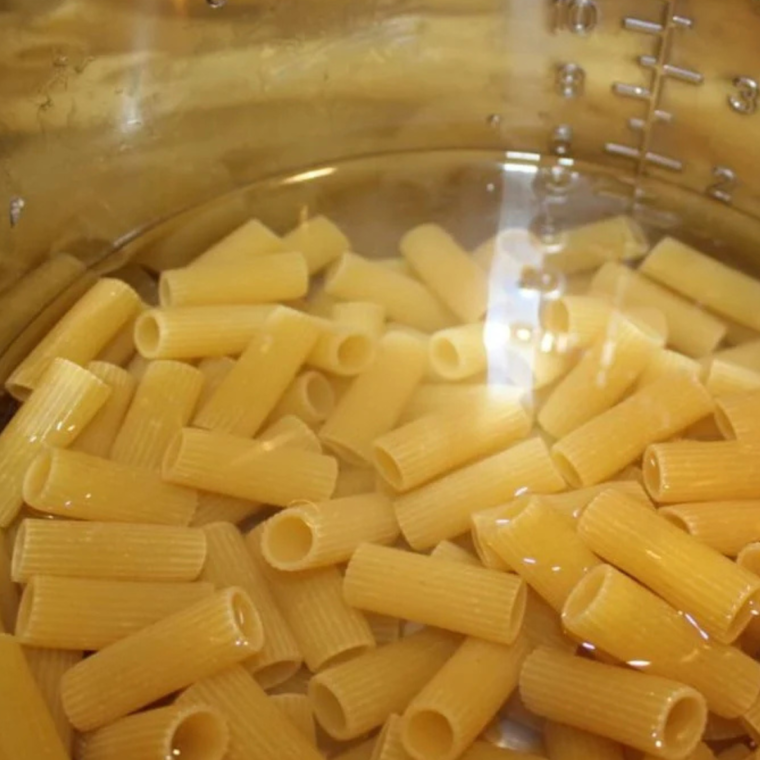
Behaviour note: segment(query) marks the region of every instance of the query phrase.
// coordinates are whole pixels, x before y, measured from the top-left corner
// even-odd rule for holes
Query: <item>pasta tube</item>
[[[220,240],[191,262],[190,266],[217,265],[247,261],[257,256],[284,252],[288,249],[284,242],[260,221],[252,218]]]
[[[712,412],[714,403],[704,387],[694,377],[679,374],[665,377],[641,389],[622,402],[572,431],[553,446],[552,453],[555,463],[569,483],[575,487],[594,485],[609,478],[642,455],[648,445],[671,437]],[[615,446],[610,446],[609,441],[615,441]]]
[[[309,696],[317,719],[322,727],[335,739],[347,740],[359,736],[380,725],[393,713],[402,712],[413,698],[444,664],[457,648],[457,638],[440,631],[429,630],[419,632],[336,665],[315,675],[309,685]]]
[[[25,659],[21,645],[10,635],[0,633],[0,692],[5,696],[0,714],[0,751],[5,758],[38,758],[46,760],[68,760],[69,756],[57,731],[54,721]]]
[[[309,365],[340,376],[352,377],[365,372],[375,359],[377,340],[363,329],[333,321],[320,319],[317,323],[320,328],[320,335],[305,362]]]
[[[317,746],[316,727],[313,711],[308,697],[304,694],[280,694],[278,695],[272,695],[270,698],[293,725],[299,729],[312,745]]]
[[[732,395],[721,398],[716,401],[715,419],[722,434],[728,439],[737,439],[743,442],[755,442],[760,443],[760,391],[749,393]]]
[[[479,322],[445,329],[434,333],[430,340],[428,351],[428,360],[434,375],[447,380],[462,380],[479,375],[488,368],[488,356],[484,336],[484,324]]]
[[[420,760],[452,760],[460,756],[485,728],[517,686],[521,665],[531,650],[531,646],[526,637],[521,636],[509,646],[472,638],[467,639],[414,698],[404,712],[402,726],[402,737],[404,746],[411,756]]]
[[[630,666],[689,685],[704,696],[711,711],[724,717],[735,718],[744,714],[760,695],[760,664],[739,650],[705,637],[696,626],[659,597],[609,565],[602,565],[589,572],[579,583],[567,599],[562,615],[563,624],[568,631],[579,639],[590,643]]]
[[[337,323],[347,325],[359,329],[377,340],[381,337],[385,329],[386,315],[386,310],[382,305],[368,301],[356,301],[354,302],[343,302],[334,304],[332,311],[332,317]]]
[[[544,742],[548,756],[552,760],[624,760],[625,755],[622,746],[604,737],[581,730],[564,724],[547,721],[544,727]]]
[[[411,395],[422,378],[425,362],[424,350],[415,338],[398,331],[387,333],[379,343],[377,356],[372,366],[355,380],[340,400],[320,431],[320,437],[324,443],[351,464],[364,464],[370,461],[372,456],[372,443],[376,438],[394,427]]]
[[[445,539],[450,539],[467,531],[470,526],[470,518],[473,513],[495,506],[514,497],[518,491],[526,490],[535,493],[553,493],[565,489],[565,482],[550,459],[547,447],[540,438],[532,438],[482,460],[466,466],[435,481],[399,497],[394,504],[398,521],[405,538],[413,548],[420,550],[428,548]]]
[[[377,737],[376,744],[370,760],[411,760],[403,745],[401,733],[401,716],[393,714],[386,721]]]
[[[674,606],[692,615],[698,625],[721,641],[730,642],[737,638],[753,616],[755,606],[760,599],[760,579],[681,531],[666,520],[614,491],[607,491],[595,499],[587,508],[578,525],[578,533],[592,551],[646,585]]]
[[[40,511],[72,518],[116,522],[140,522],[173,525],[188,525],[197,506],[197,495],[194,491],[163,482],[158,474],[78,452],[62,449],[51,449],[41,452],[27,470],[23,486],[23,495],[26,503]]]
[[[83,731],[99,728],[194,682],[232,666],[260,650],[263,644],[263,629],[257,612],[247,595],[240,589],[230,588],[206,598],[187,608],[109,646],[75,666],[64,675],[62,683],[62,696],[65,712],[76,729]]]
[[[5,535],[0,530],[0,627],[6,631],[13,631],[15,624],[19,600],[19,592],[13,581],[12,575],[10,554],[6,549]]]
[[[28,467],[45,446],[69,446],[104,405],[110,394],[110,388],[93,374],[66,360],[55,359],[39,382],[35,391],[0,433],[0,529],[9,526],[23,505],[23,481]]]
[[[229,742],[229,731],[224,717],[216,709],[206,706],[189,706],[173,705],[143,712],[123,718],[84,737],[79,746],[78,756],[79,760],[163,760],[174,757],[188,757],[200,760],[224,760]]]
[[[696,690],[677,682],[583,659],[540,647],[527,657],[520,676],[520,693],[528,710],[546,718],[606,737],[666,760],[682,760],[696,747],[706,723],[707,711],[704,700]]]
[[[206,537],[202,530],[192,528],[157,525],[62,521],[24,519],[16,537],[12,566],[12,577],[16,583],[28,583],[34,576],[43,575],[119,580],[166,582],[195,580],[198,576],[206,558]]]
[[[500,643],[511,644],[517,636],[525,613],[526,592],[524,583],[516,576],[370,544],[362,544],[355,552],[348,565],[343,585],[344,598],[349,605],[377,613],[393,616]],[[480,610],[477,616],[470,614],[473,608]]]
[[[287,571],[302,570],[346,562],[362,542],[390,544],[398,537],[399,529],[390,500],[382,494],[372,493],[317,503],[300,503],[276,515],[266,522],[262,535],[262,555],[275,569]]]
[[[318,272],[342,254],[350,249],[350,243],[348,239],[336,224],[326,217],[322,216],[316,216],[302,222],[295,228],[283,237],[282,243],[289,249],[299,251],[305,256],[310,274]]]
[[[336,402],[335,395],[330,383],[324,375],[315,371],[307,371],[300,374],[291,384],[280,399],[272,412],[271,419],[277,420],[285,416],[293,415],[304,421],[307,425],[314,426],[325,421],[334,410]]]
[[[566,295],[555,300],[548,301],[542,306],[541,317],[542,327],[550,333],[568,336],[572,345],[581,348],[589,348],[605,332],[613,312],[609,302],[604,299],[592,296]]]

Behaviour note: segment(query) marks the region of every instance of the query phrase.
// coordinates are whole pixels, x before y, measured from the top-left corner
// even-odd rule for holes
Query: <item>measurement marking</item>
[[[708,187],[706,192],[710,197],[727,204],[731,204],[733,200],[733,192],[736,188],[738,181],[737,175],[731,168],[724,166],[714,166],[712,173],[717,181]]]
[[[662,33],[664,28],[661,24],[632,17],[625,17],[623,20],[623,28],[627,30],[645,34],[658,35]]]
[[[657,109],[654,113],[654,121],[666,124],[671,124],[674,119],[673,114],[667,111]],[[642,131],[646,126],[646,122],[643,118],[633,117],[629,119],[628,124],[629,128],[635,131]]]
[[[605,151],[613,155],[638,161],[640,164],[649,163],[673,171],[679,172],[683,170],[683,163],[679,160],[649,151],[645,155],[642,160],[642,151],[634,147],[616,143],[605,143]]]
[[[674,66],[670,64],[664,64],[662,67],[663,75],[689,83],[698,85],[703,83],[704,77],[700,72],[693,70]],[[643,55],[638,58],[640,66],[649,69],[656,69],[659,60],[654,56],[648,55]]]
[[[650,90],[644,87],[625,83],[617,82],[613,84],[613,91],[618,95],[625,97],[643,100],[649,100],[652,94]]]
[[[674,15],[671,19],[673,26],[683,29],[689,30],[693,29],[694,25],[693,19],[685,17]]]

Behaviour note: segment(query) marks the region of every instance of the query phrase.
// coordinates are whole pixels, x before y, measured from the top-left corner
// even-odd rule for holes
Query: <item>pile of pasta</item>
[[[334,222],[317,216],[281,237],[253,219],[187,265],[160,272],[157,284],[145,275],[138,290],[116,276],[99,279],[16,369],[6,387],[21,404],[0,437],[0,690],[0,756],[9,760],[166,760],[316,760],[325,757],[347,760],[592,760],[749,758],[760,735],[760,398],[760,282],[669,237],[650,248],[638,224],[624,216],[568,230],[548,253],[523,230],[506,230],[471,253],[438,225],[421,225],[402,236],[399,257],[373,260],[357,255]]]

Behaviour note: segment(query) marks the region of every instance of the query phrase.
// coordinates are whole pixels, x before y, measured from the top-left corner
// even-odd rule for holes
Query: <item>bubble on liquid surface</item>
[[[206,0],[207,4],[212,8],[223,8],[226,4],[227,0]]]

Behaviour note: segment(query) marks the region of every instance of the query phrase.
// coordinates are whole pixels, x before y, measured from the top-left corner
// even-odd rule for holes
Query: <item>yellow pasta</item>
[[[6,631],[13,631],[15,624],[19,600],[19,592],[14,584],[12,576],[10,552],[6,548],[5,535],[0,530],[0,626]]]
[[[512,511],[501,513],[490,543],[494,551],[512,568],[545,600],[556,610],[560,611],[568,596],[579,580],[592,568],[599,564],[599,560],[584,544],[577,535],[572,526],[540,498],[532,498],[526,501],[513,502]]]
[[[526,706],[534,713],[619,742],[668,760],[681,760],[693,750],[699,741],[706,722],[707,711],[704,699],[696,690],[677,682],[583,659],[540,647],[526,658],[520,677],[520,693]]]
[[[214,587],[209,583],[149,583],[42,576],[34,576],[24,589],[15,633],[23,644],[38,647],[91,651],[99,650],[168,616],[186,608],[213,593]]]
[[[335,322],[353,327],[376,339],[380,338],[385,330],[386,310],[384,306],[370,301],[347,302],[335,303],[332,309],[332,317]]]
[[[671,237],[666,237],[655,246],[643,262],[639,270],[653,279],[714,311],[750,328],[760,330],[760,314],[757,309],[760,298],[760,283],[754,278],[720,262]]]
[[[279,253],[262,256],[258,256],[245,261],[220,264],[213,267],[190,267],[164,271],[161,275],[159,286],[160,303],[163,308],[254,304],[293,300],[304,296],[308,291],[309,274],[305,257],[299,253]]]
[[[263,645],[263,631],[257,611],[245,593],[238,588],[230,588],[203,599],[199,602],[113,644],[81,662],[63,675],[62,696],[65,711],[74,727],[81,731],[93,730],[124,716],[196,681],[232,666],[260,650]]]
[[[585,509],[594,498],[606,490],[612,489],[633,499],[650,509],[655,509],[643,486],[638,481],[612,481],[594,486],[546,496],[542,496],[541,500],[550,506],[574,525],[576,524]]]
[[[57,732],[56,725],[25,658],[21,645],[10,635],[0,633],[0,694],[4,695],[2,709],[0,713],[0,756],[10,759],[68,760],[69,754]]]
[[[204,378],[204,384],[197,403],[197,408],[202,408],[211,396],[215,393],[219,386],[235,365],[236,360],[227,356],[211,357],[202,359],[197,366]]]
[[[222,433],[185,428],[173,441],[166,453],[162,470],[164,479],[171,483],[284,507],[298,499],[318,501],[329,498],[334,490],[338,468],[337,461],[331,457],[290,447],[281,447],[266,441],[249,439]]]
[[[262,555],[275,569],[287,571],[303,570],[340,563],[348,560],[357,547],[363,542],[390,544],[398,537],[399,529],[390,499],[377,492],[317,503],[298,503],[267,521],[262,534]]]
[[[477,567],[482,565],[479,558],[466,549],[450,541],[441,541],[433,550],[430,556],[449,561],[461,563]]]
[[[331,317],[336,301],[334,298],[325,292],[324,288],[319,286],[313,290],[307,298],[301,301],[298,308],[306,313],[319,318],[327,318]]]
[[[719,359],[711,359],[707,365],[704,380],[705,386],[714,397],[722,397],[727,395],[751,392],[760,389],[760,373]]]
[[[361,328],[325,319],[317,319],[320,332],[317,341],[306,360],[309,365],[340,376],[353,377],[362,373],[372,365],[376,355],[377,340]]]
[[[351,253],[344,253],[325,273],[325,291],[337,299],[348,301],[369,301],[384,306],[389,319],[428,332],[442,329],[454,323],[453,316],[448,311],[423,284],[412,278],[396,272]]]
[[[559,233],[550,253],[546,257],[546,265],[566,274],[572,274],[592,269],[611,261],[630,261],[643,257],[649,247],[646,235],[636,221],[625,215],[621,215],[571,228]]]
[[[718,359],[743,367],[756,372],[760,372],[760,340],[753,340],[747,343],[718,351],[713,356]]]
[[[206,536],[200,529],[158,525],[60,521],[26,519],[22,523],[16,538],[12,564],[12,578],[18,583],[28,583],[34,575],[42,575],[156,582],[189,581],[198,578],[206,556]]]
[[[283,237],[283,243],[288,249],[301,252],[306,258],[310,275],[318,272],[350,248],[348,239],[336,224],[324,216],[318,216],[304,221]]]
[[[22,489],[26,470],[45,446],[68,446],[75,440],[106,402],[110,394],[110,388],[93,374],[64,359],[55,359],[39,382],[35,391],[0,433],[0,529],[9,526],[23,505]]]
[[[456,650],[458,642],[456,638],[440,631],[429,630],[419,632],[318,673],[309,683],[309,695],[317,720],[330,736],[343,740],[355,738],[380,725],[392,714],[402,712],[413,698]]]
[[[129,319],[104,348],[99,353],[96,358],[96,361],[109,363],[121,366],[124,366],[130,362],[135,355],[136,349],[134,333],[137,319],[148,307],[142,303],[136,315]]]
[[[214,523],[204,529],[207,539],[207,556],[201,578],[220,588],[234,586],[242,588],[249,596],[256,608],[260,618],[264,634],[264,647],[242,664],[263,688],[270,688],[287,680],[297,672],[302,663],[302,657],[294,635],[280,610],[263,574],[252,558],[241,535],[236,528],[228,523]]]
[[[717,318],[710,315],[700,308],[645,277],[618,264],[608,263],[601,267],[594,277],[591,287],[592,293],[610,298],[618,308],[654,307],[660,310],[666,317],[668,328],[668,343],[675,349],[692,357],[702,357],[714,350],[726,334],[725,325]]]
[[[344,598],[349,605],[372,612],[393,616],[500,643],[510,644],[515,640],[524,616],[526,599],[525,585],[517,576],[380,546],[362,544],[355,552],[348,565],[343,586]],[[479,610],[477,615],[472,614],[473,609]]]
[[[678,504],[660,509],[658,513],[699,541],[728,556],[736,556],[748,542],[760,541],[760,500],[752,501],[721,501]]]
[[[553,493],[565,489],[565,483],[549,456],[548,449],[541,439],[533,438],[487,458],[466,466],[433,482],[401,496],[395,502],[396,515],[404,537],[414,549],[421,550],[431,547],[442,540],[452,538],[465,532],[470,528],[470,518],[473,513],[495,506],[514,497],[518,491],[527,490],[536,493]]]
[[[15,397],[23,400],[42,383],[44,376],[54,359],[64,359],[79,365],[85,365],[96,358],[101,351],[128,321],[137,313],[141,306],[141,299],[125,282],[113,279],[101,279],[72,307],[17,367],[7,382],[7,389]]]
[[[760,391],[749,393],[744,393],[727,396],[716,400],[715,418],[719,429],[725,438],[743,441],[760,443]]]
[[[203,376],[198,369],[182,362],[157,360],[148,367],[136,390],[131,404],[110,451],[110,459],[129,465],[154,470],[160,469],[163,457],[170,442],[190,420],[194,411],[204,383]]]
[[[252,218],[233,231],[191,262],[191,266],[213,265],[234,263],[248,261],[260,255],[284,252],[289,249],[284,242],[261,222]]]
[[[483,317],[488,304],[488,279],[482,270],[446,231],[434,224],[423,224],[406,233],[402,238],[400,244],[401,253],[417,275],[444,304],[463,322],[473,322]]]
[[[24,646],[24,652],[27,663],[42,696],[55,723],[56,729],[67,752],[71,751],[73,732],[72,728],[64,712],[60,692],[61,679],[65,673],[82,659],[82,652],[56,649],[36,648]]]
[[[697,624],[720,641],[729,642],[737,638],[753,616],[755,604],[760,600],[760,579],[712,549],[700,543],[659,516],[614,491],[606,491],[587,507],[578,524],[578,533],[593,552],[648,586],[676,608],[693,616]]]
[[[461,406],[486,402],[494,397],[523,402],[528,410],[529,405],[523,397],[523,391],[513,386],[493,383],[483,384],[459,384],[430,383],[420,385],[415,391],[405,408],[400,421],[406,423],[423,416],[448,409],[454,406]]]
[[[198,760],[224,760],[229,742],[229,731],[225,720],[221,713],[207,706],[179,706],[175,705],[147,711],[126,717],[83,737],[79,745],[77,757],[81,760],[163,760],[174,757],[198,758]]]
[[[135,378],[122,368],[105,362],[97,361],[89,364],[87,369],[110,388],[110,395],[104,404],[73,443],[72,449],[93,455],[107,457],[130,405],[137,384]]]
[[[377,646],[381,646],[387,644],[397,641],[401,635],[402,621],[395,617],[371,613],[365,613],[364,616],[368,623],[372,632],[373,638]]]
[[[411,760],[411,756],[408,754],[403,745],[401,733],[401,716],[394,714],[389,716],[378,735],[370,760]]]
[[[229,726],[230,740],[225,760],[306,760],[323,760],[322,756],[311,743],[242,667],[237,666],[226,669],[196,682],[178,697],[176,704],[180,706],[209,706],[220,711]]]
[[[237,524],[258,513],[265,507],[261,503],[210,492],[198,492],[198,505],[190,524],[195,527],[201,527],[218,522],[226,522]]]
[[[371,492],[375,490],[377,477],[374,469],[341,464],[341,468],[339,472],[333,498],[339,498]]]
[[[260,428],[298,372],[318,338],[319,328],[310,317],[284,307],[277,307],[267,319],[216,391],[196,415],[194,424],[198,427],[249,436],[254,435]]]
[[[461,760],[544,760],[544,758],[534,754],[515,751],[482,741],[477,741],[461,756]]]
[[[356,745],[334,756],[332,760],[374,760],[373,755],[376,744],[376,736],[369,739]]]
[[[547,720],[544,727],[544,740],[549,760],[624,760],[625,755],[622,746],[604,737],[594,734],[563,724]]]
[[[760,450],[760,442],[744,444],[740,441],[712,442],[688,441],[684,440],[653,445],[647,448],[644,454],[644,477],[647,490],[655,501],[662,504],[671,504],[680,502],[755,499],[760,498],[760,470],[756,467]]]
[[[752,741],[756,743],[760,738],[760,698],[742,717],[742,722]]]
[[[40,453],[27,470],[23,486],[24,501],[39,511],[71,518],[117,522],[141,522],[172,525],[188,525],[197,506],[197,494],[192,490],[163,482],[158,474],[79,452],[62,449],[50,449]]]
[[[386,333],[379,343],[376,359],[370,368],[356,379],[342,397],[320,431],[320,437],[324,443],[351,464],[365,464],[372,459],[372,443],[376,438],[394,427],[412,393],[422,378],[425,365],[424,348],[412,337],[399,331]]]
[[[373,263],[398,273],[417,280],[417,275],[407,261],[400,255],[386,258],[372,259]]]
[[[324,375],[319,372],[311,370],[302,373],[295,379],[284,393],[273,410],[270,419],[276,420],[288,415],[293,415],[304,421],[308,425],[314,426],[326,420],[335,408],[336,400],[332,387]]]
[[[592,345],[606,330],[613,311],[608,301],[594,296],[566,295],[558,299],[548,301],[542,306],[541,317],[542,327],[549,332],[559,335],[566,335],[572,345],[581,348],[586,348]]]
[[[578,584],[567,600],[562,615],[563,626],[573,635],[632,667],[689,685],[703,695],[711,711],[726,718],[735,718],[743,715],[760,695],[760,664],[739,650],[708,638],[689,620],[660,598],[619,571],[608,565],[602,565],[589,572]],[[646,620],[646,625],[632,625],[631,620]]]
[[[553,459],[569,483],[574,487],[591,486],[609,478],[642,455],[648,445],[671,437],[712,412],[713,408],[712,398],[698,380],[686,374],[678,374],[664,377],[646,386],[615,406],[577,428],[562,438],[552,448]]]
[[[316,746],[317,742],[315,721],[310,701],[305,694],[280,694],[269,697],[293,725],[299,729],[312,745]]]
[[[703,369],[699,362],[685,355],[673,350],[666,349],[657,351],[652,355],[643,371],[639,376],[637,383],[637,388],[642,388],[664,376],[679,373],[687,373],[701,379],[703,373]]]
[[[303,666],[285,681],[267,690],[270,695],[283,694],[297,694],[306,695],[308,691],[308,684],[312,677],[311,672],[304,666]]]
[[[402,727],[403,744],[411,756],[420,760],[454,760],[470,745],[485,728],[517,686],[521,666],[532,648],[527,638],[522,636],[509,646],[473,638],[466,639],[452,656],[414,698],[404,712]]]
[[[261,550],[262,525],[247,534],[246,541],[251,556],[258,570],[266,579],[279,607],[295,638],[306,665],[314,673],[344,659],[358,655],[374,647],[375,643],[371,630],[366,620],[358,610],[352,608],[343,597],[340,571],[333,567],[322,568],[294,573],[277,571],[264,560]]]
[[[150,364],[150,360],[143,357],[139,354],[136,354],[126,367],[127,371],[139,382]]]
[[[375,465],[380,474],[398,491],[405,491],[423,484],[468,462],[500,450],[528,434],[531,428],[531,418],[521,403],[508,396],[501,398],[495,391],[491,398],[484,398],[467,406],[461,405],[420,418],[377,438],[373,444]]]
[[[275,307],[268,305],[220,305],[215,306],[173,307],[147,310],[137,318],[134,331],[136,345],[142,356],[151,359],[192,359],[202,357],[220,357],[242,353]]]
[[[607,328],[584,356],[552,391],[539,412],[538,421],[542,428],[557,439],[564,436],[608,409],[620,400],[642,372],[651,358],[661,346],[659,338],[643,325],[623,316],[618,316],[609,320]]]

